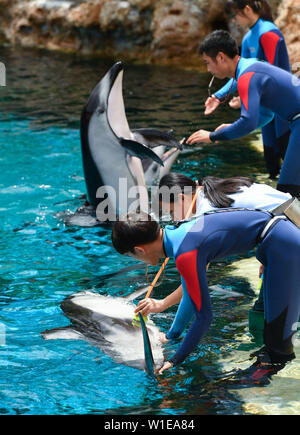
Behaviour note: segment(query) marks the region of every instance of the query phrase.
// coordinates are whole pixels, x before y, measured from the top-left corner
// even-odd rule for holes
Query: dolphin
[[[146,187],[153,184],[169,171],[173,163],[183,147],[174,137],[172,132],[164,132],[151,128],[145,128],[130,130],[126,116],[122,91],[123,73],[123,66],[121,62],[116,62],[93,89],[81,115],[80,130],[83,167],[89,204],[97,208],[100,203],[106,201],[106,205],[118,216],[126,213],[132,204],[136,204],[137,196],[140,209],[147,211],[149,202],[148,193]],[[126,180],[127,201],[124,201],[124,191],[120,192],[120,180]],[[138,195],[132,197],[127,195],[131,188],[135,188]],[[103,187],[107,197],[99,195],[99,187]],[[167,147],[171,149],[165,153]]]
[[[84,291],[72,295],[65,298],[61,304],[61,308],[65,316],[70,319],[71,323],[69,326],[46,330],[41,333],[42,337],[47,340],[52,339],[73,339],[86,341],[98,348],[110,357],[117,363],[123,364],[137,369],[144,370],[154,378],[154,373],[155,369],[162,365],[164,358],[160,340],[158,327],[150,320],[147,321],[146,326],[141,322],[141,328],[132,325],[135,306],[131,300],[133,296],[124,298],[107,296],[88,291]]]

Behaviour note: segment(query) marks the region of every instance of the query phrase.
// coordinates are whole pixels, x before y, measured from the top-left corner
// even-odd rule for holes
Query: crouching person
[[[250,379],[258,379],[260,375],[257,371],[268,377],[284,367],[285,363],[294,359],[293,338],[296,328],[300,310],[300,230],[284,216],[273,216],[271,212],[241,209],[221,209],[216,211],[212,211],[188,221],[183,221],[176,225],[163,228],[146,213],[130,213],[115,224],[112,231],[112,241],[115,248],[119,253],[131,256],[150,265],[157,265],[160,259],[167,257],[174,258],[181,277],[183,293],[176,317],[181,316],[182,322],[186,324],[194,317],[193,321],[176,353],[162,366],[159,373],[178,365],[193,351],[209,328],[213,318],[206,273],[207,264],[213,261],[237,254],[245,253],[257,246],[256,257],[266,268],[264,292],[265,308],[264,346],[257,354],[257,360],[244,375]],[[176,338],[176,331],[172,331],[171,337],[167,334],[168,338]]]

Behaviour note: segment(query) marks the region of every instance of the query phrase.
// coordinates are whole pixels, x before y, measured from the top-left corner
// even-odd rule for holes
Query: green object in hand
[[[138,314],[134,316],[132,323],[132,325],[140,328],[141,326],[140,318],[139,318]],[[142,316],[145,323],[148,321],[148,317],[146,316]]]

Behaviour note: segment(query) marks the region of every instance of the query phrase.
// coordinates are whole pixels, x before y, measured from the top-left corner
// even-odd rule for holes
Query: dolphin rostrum
[[[139,207],[143,210],[147,210],[149,200],[146,185],[152,184],[168,172],[182,148],[171,132],[164,132],[150,128],[130,130],[126,116],[122,91],[123,67],[121,62],[116,62],[99,82],[93,90],[83,110],[81,117],[81,142],[83,166],[89,203],[96,208],[105,198],[100,195],[98,189],[103,187],[106,192],[105,200],[117,216],[126,213],[138,195]],[[127,201],[124,202],[124,191],[120,192],[120,180],[126,180]],[[135,188],[138,193],[135,197],[127,196],[131,188]],[[166,147],[172,148],[165,154]]]
[[[163,353],[159,335],[159,330],[151,320],[146,321],[147,329],[139,328],[132,325],[134,314],[135,305],[128,298],[105,296],[91,292],[85,291],[69,296],[62,301],[61,306],[64,315],[70,319],[71,325],[42,332],[42,337],[47,340],[50,339],[73,339],[86,341],[97,347],[116,362],[145,371],[155,378],[154,370],[162,364],[163,360]]]

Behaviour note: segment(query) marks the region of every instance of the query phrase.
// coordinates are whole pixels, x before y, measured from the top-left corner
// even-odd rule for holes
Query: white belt
[[[299,113],[295,115],[291,118],[290,122],[293,122],[300,118],[300,113]]]
[[[274,217],[269,220],[269,221],[265,226],[263,230],[259,236],[259,242],[262,242],[265,237],[266,237],[268,233],[275,224],[280,220],[286,220],[288,219],[284,216],[274,216]]]

